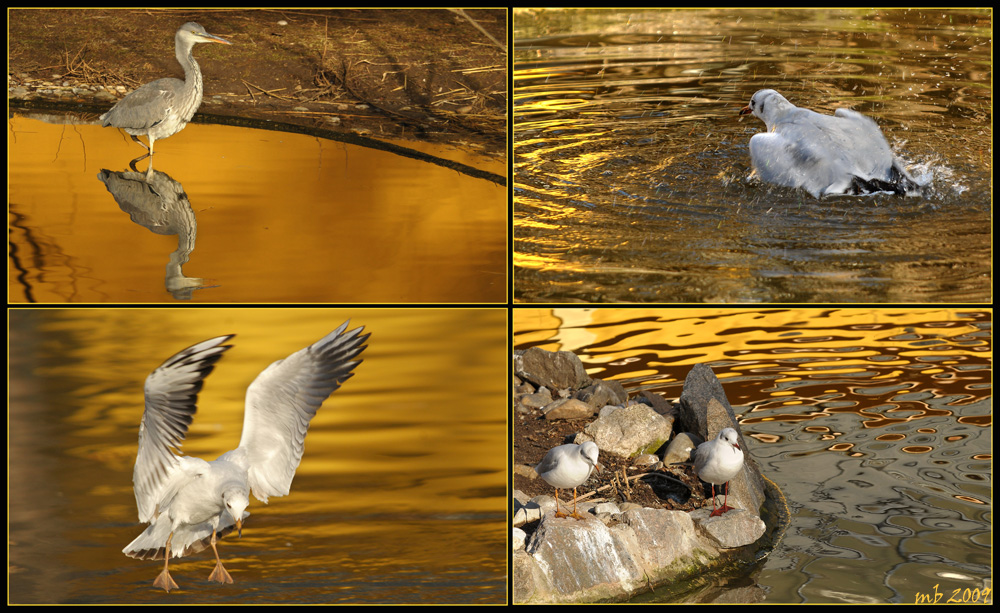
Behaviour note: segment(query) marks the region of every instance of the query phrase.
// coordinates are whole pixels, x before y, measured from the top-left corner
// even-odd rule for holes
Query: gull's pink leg
[[[727,503],[728,497],[728,486],[729,482],[726,482],[725,487],[726,485],[726,492],[725,494],[724,503],[721,509],[721,512],[724,513],[733,509],[732,507],[728,507]]]
[[[577,519],[585,519],[585,516],[578,515],[577,508],[577,492],[575,487],[574,490],[574,507],[573,512],[571,516]]]
[[[728,482],[726,482],[725,487],[726,487],[725,492],[724,504],[718,510],[714,510],[710,516],[711,517],[724,514],[725,512],[733,510],[733,507],[728,507],[727,503],[728,497]],[[713,510],[714,508],[714,484],[713,486]]]
[[[168,571],[168,564],[170,556],[170,544],[172,539],[173,533],[171,533],[166,542],[164,569],[158,576],[154,582],[154,587],[159,587],[168,592],[172,589],[178,589],[179,586],[175,583]]]
[[[713,510],[709,517],[714,517],[723,514],[724,510],[716,508],[714,488],[714,484],[712,484],[712,490]]]
[[[568,515],[560,511],[559,506],[559,489],[555,487],[555,494],[557,505],[556,514],[555,512],[555,517],[559,518],[560,517],[565,517]]]
[[[216,581],[220,583],[234,583],[230,575],[223,566],[216,547],[216,530],[213,528],[211,544],[217,560],[217,563],[209,578],[210,581]]]

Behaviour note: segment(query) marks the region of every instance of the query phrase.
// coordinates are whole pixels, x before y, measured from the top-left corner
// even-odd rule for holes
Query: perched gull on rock
[[[744,455],[739,445],[737,431],[732,428],[724,428],[715,439],[701,444],[696,448],[693,455],[695,471],[699,478],[712,484],[712,491],[713,511],[709,517],[717,516],[733,509],[727,506],[728,494],[728,482],[740,473],[743,467]],[[726,483],[726,495],[723,506],[718,510],[715,506],[715,498],[714,485]]]
[[[886,191],[901,194],[921,188],[892,153],[877,123],[855,111],[839,107],[831,116],[796,107],[775,90],[763,89],[753,94],[749,105],[740,110],[740,115],[751,113],[766,123],[767,132],[755,134],[750,140],[750,149],[753,166],[762,180],[784,186],[804,189],[816,198],[829,194],[856,194]]]
[[[235,528],[241,534],[250,492],[265,504],[270,496],[286,496],[304,450],[304,440],[309,423],[324,400],[352,375],[369,334],[362,335],[363,327],[346,332],[348,321],[314,344],[268,366],[247,389],[243,430],[240,445],[212,462],[177,454],[196,411],[196,400],[204,380],[230,345],[224,345],[233,335],[222,336],[193,345],[167,360],[147,377],[145,385],[145,409],[140,426],[138,451],[133,480],[140,520],[151,525],[122,551],[132,558],[164,560],[164,568],[153,584],[168,591],[178,587],[168,572],[169,558],[189,555],[211,546],[218,562],[208,579],[222,583],[233,583],[222,563],[216,547],[217,540]]]
[[[598,456],[599,450],[596,443],[589,441],[579,445],[571,444],[558,446],[547,452],[543,459],[535,468],[539,476],[556,489],[556,498],[557,506],[555,517],[562,517],[571,516],[577,519],[585,519],[576,512],[576,487],[585,482],[590,476],[595,467],[600,473],[601,469],[598,465]],[[572,487],[574,492],[574,506],[572,514],[560,513],[559,508],[558,490]]]

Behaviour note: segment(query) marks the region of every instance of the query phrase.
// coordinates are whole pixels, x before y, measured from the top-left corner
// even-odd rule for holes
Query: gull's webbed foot
[[[178,589],[178,585],[174,581],[166,568],[158,575],[158,576],[154,582],[154,587],[159,587],[168,592],[172,589]]]
[[[226,570],[219,560],[209,578],[210,581],[215,581],[221,583],[233,583],[233,580],[230,574]]]

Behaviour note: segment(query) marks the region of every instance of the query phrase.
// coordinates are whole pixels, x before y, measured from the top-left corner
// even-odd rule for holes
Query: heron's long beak
[[[210,34],[201,34],[202,42],[214,42],[229,45],[233,44],[227,40],[217,36]]]

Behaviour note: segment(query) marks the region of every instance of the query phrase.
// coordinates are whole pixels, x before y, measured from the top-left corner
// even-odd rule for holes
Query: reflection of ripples
[[[916,433],[916,423],[893,426],[900,440],[887,442],[875,431],[858,427],[852,415],[824,416],[838,433],[838,439],[850,446],[850,453],[782,453],[766,457],[764,470],[785,474],[785,491],[793,508],[794,517],[783,557],[806,556],[799,573],[800,592],[806,600],[826,600],[812,591],[836,582],[852,583],[855,594],[882,594],[882,600],[912,600],[913,592],[892,587],[915,584],[938,567],[968,572],[962,584],[973,587],[990,574],[989,545],[976,540],[990,531],[986,515],[991,507],[989,485],[980,479],[988,474],[989,466],[968,461],[975,448],[988,449],[989,430],[977,427],[961,427],[948,417],[929,420],[942,430],[934,434]],[[863,560],[871,575],[864,581],[857,581],[856,568],[839,566],[834,560]],[[817,442],[808,435],[788,432],[794,446],[815,451]],[[915,441],[925,443],[926,452],[908,453],[905,448]],[[989,402],[971,406],[967,410],[989,411]],[[953,439],[965,430],[960,442]]]
[[[989,16],[944,14],[936,17],[888,13],[803,12],[687,11],[605,11],[601,13],[524,14],[515,19],[515,256],[517,297],[523,301],[756,302],[966,302],[989,301],[989,164],[979,152],[991,150],[981,109],[989,107]],[[802,105],[825,113],[846,105],[876,118],[902,158],[924,164],[942,190],[925,198],[835,197],[817,201],[793,190],[773,188],[749,179],[748,139],[761,127],[735,117],[752,92],[764,86],[799,94]],[[927,46],[925,27],[945,37],[940,46]],[[984,84],[970,91],[969,81]]]

